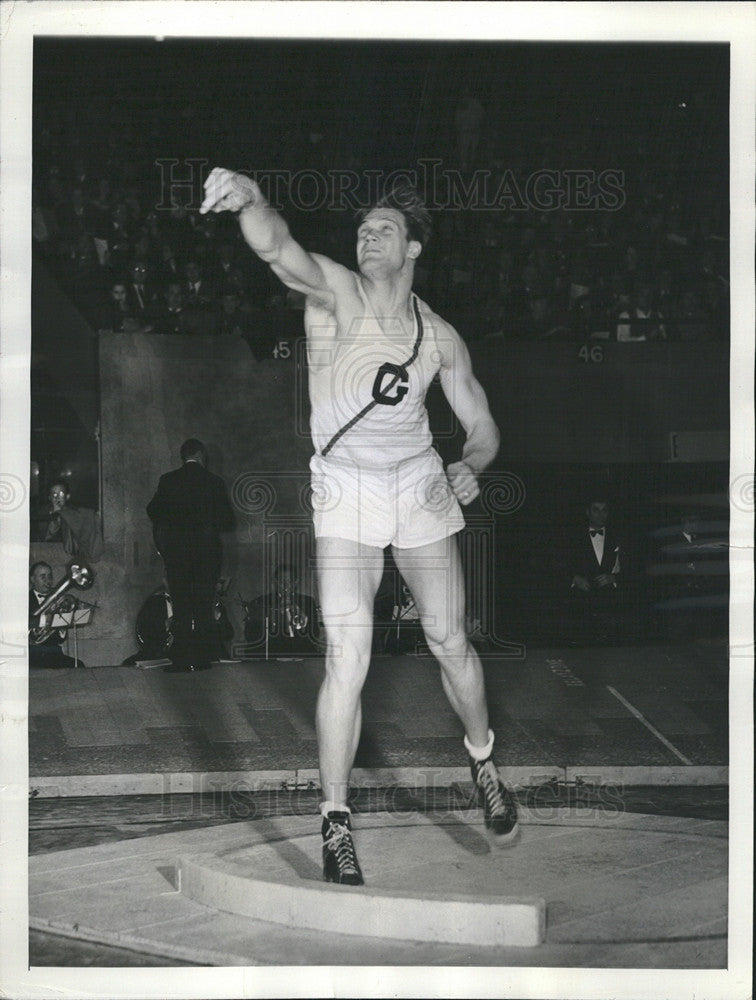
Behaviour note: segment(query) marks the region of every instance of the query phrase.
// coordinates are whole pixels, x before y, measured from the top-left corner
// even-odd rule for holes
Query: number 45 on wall
[[[273,353],[274,358],[279,359],[288,359],[291,355],[291,349],[288,340],[281,340],[276,343]]]

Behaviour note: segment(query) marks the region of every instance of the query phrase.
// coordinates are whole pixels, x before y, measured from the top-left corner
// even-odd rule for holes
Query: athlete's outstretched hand
[[[476,476],[465,462],[450,463],[446,469],[447,479],[458,501],[463,505],[467,505],[478,496],[480,492]]]
[[[260,196],[260,189],[256,182],[247,176],[222,168],[214,168],[204,182],[205,198],[199,209],[200,213],[228,211],[237,212],[249,205],[254,204]]]

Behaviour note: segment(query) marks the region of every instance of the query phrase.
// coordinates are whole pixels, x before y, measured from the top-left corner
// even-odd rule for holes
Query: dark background
[[[728,221],[729,49],[723,44],[411,43],[354,41],[85,39],[37,37],[34,52],[34,180],[36,200],[51,207],[50,174],[56,167],[65,196],[79,164],[90,183],[107,176],[116,192],[137,201],[142,217],[164,202],[160,160],[203,160],[241,170],[310,169],[390,170],[415,167],[421,158],[440,158],[444,169],[456,169],[454,114],[466,87],[482,102],[485,116],[475,167],[525,178],[536,169],[622,170],[627,201],[619,212],[435,212],[436,231],[425,254],[424,298],[459,327],[503,432],[503,447],[494,469],[522,481],[525,500],[517,510],[502,512],[501,568],[519,580],[533,575],[533,540],[550,554],[564,529],[581,522],[588,494],[605,493],[613,504],[613,519],[627,537],[637,580],[642,581],[651,531],[679,521],[680,506],[664,497],[716,496],[715,518],[726,517],[727,451],[690,453],[675,461],[667,449],[669,431],[728,431],[727,369],[729,326],[725,315],[707,343],[608,345],[599,365],[580,353],[585,340],[521,332],[516,323],[497,341],[496,290],[473,282],[467,299],[450,275],[485,274],[502,248],[512,250],[516,273],[529,262],[527,230],[535,232],[535,244],[561,253],[563,302],[570,282],[586,280],[609,287],[628,244],[637,247],[647,281],[654,283],[663,267],[674,268],[678,289],[703,287],[701,257],[709,251],[725,302],[729,298]],[[33,300],[32,415],[33,489],[41,495],[62,474],[79,504],[101,507],[96,414],[100,389],[95,335],[77,337],[54,326],[40,295]],[[284,214],[302,243],[354,266],[351,211],[303,212],[290,204]],[[253,257],[247,256],[261,303],[281,289]],[[449,419],[431,399],[441,453],[450,458],[460,438],[448,438]],[[48,254],[43,261],[71,300],[58,256]],[[80,351],[76,379],[59,377],[70,351]],[[682,232],[688,244],[683,252],[663,238],[668,231]],[[292,311],[286,335],[301,335],[301,314]],[[183,197],[192,213],[198,206],[200,187]],[[237,233],[233,218],[218,221],[222,234]]]

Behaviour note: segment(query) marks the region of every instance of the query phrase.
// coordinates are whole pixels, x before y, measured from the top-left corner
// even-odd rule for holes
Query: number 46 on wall
[[[599,363],[603,361],[604,354],[602,345],[592,345],[594,346],[583,345],[579,350],[578,355],[580,359],[587,363]]]

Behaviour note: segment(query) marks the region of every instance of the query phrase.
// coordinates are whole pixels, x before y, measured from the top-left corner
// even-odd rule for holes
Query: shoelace
[[[497,815],[506,812],[506,805],[502,792],[502,788],[493,764],[489,761],[484,766],[479,769],[477,777],[478,783],[483,789],[484,793],[491,815]]]
[[[358,874],[358,870],[355,850],[349,829],[344,825],[331,823],[331,833],[324,841],[324,845],[335,854],[339,870],[342,874],[347,873]]]

